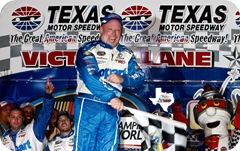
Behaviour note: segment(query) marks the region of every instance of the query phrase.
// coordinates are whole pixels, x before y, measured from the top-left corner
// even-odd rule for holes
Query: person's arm
[[[137,88],[143,85],[145,79],[145,75],[141,68],[140,67],[137,63],[134,55],[133,55],[130,60],[129,62],[128,69],[128,74],[126,74],[122,75],[123,81],[121,84],[122,86],[126,88],[127,87]]]
[[[135,88],[142,86],[143,83],[145,79],[145,76],[141,69],[137,63],[132,51],[128,49],[132,54],[133,55],[130,60],[129,62],[128,69],[128,74],[119,75],[114,73],[109,75],[106,80],[112,83],[119,84],[120,84],[124,87],[128,87]],[[124,106],[123,105],[122,101],[118,98],[114,98],[110,100],[110,102],[111,106],[119,111],[123,109]]]
[[[42,142],[44,138],[47,127],[48,126],[52,111],[53,111],[54,105],[54,96],[53,98],[52,94],[54,90],[54,87],[52,83],[50,82],[50,78],[48,77],[46,84],[46,91],[45,95],[43,99],[42,108],[33,124],[33,130],[35,135],[38,140]]]
[[[60,131],[56,126],[53,131],[50,135],[48,139],[49,141],[53,139],[55,136],[60,134]]]
[[[91,91],[93,95],[98,97],[101,101],[108,102],[112,99],[115,98],[119,97],[115,95],[118,93],[121,93],[117,89],[106,82],[100,79],[100,74],[99,76],[98,70],[99,70],[97,62],[93,54],[89,51],[88,50],[90,49],[88,45],[83,45],[85,46],[80,47],[77,53],[76,58],[75,64],[78,72],[79,72],[80,75],[80,79],[84,82],[87,88]]]

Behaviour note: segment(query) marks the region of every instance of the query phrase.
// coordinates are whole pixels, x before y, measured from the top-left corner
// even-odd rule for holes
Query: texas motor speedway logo
[[[123,24],[124,28],[125,28],[132,31],[136,32],[140,32],[148,30],[154,23],[155,21],[155,17],[154,13],[153,13],[147,8],[143,6],[138,5],[134,5],[134,6],[127,7],[122,13],[123,20]]]
[[[22,32],[31,32],[36,30],[41,27],[41,26],[43,22],[43,16],[41,12],[37,9],[33,7],[29,6],[23,6],[21,7],[16,9],[12,14],[12,24],[15,28],[16,29]]]

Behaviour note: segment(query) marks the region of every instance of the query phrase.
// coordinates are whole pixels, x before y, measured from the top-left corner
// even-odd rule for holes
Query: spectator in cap
[[[25,118],[25,125],[29,124],[30,123],[31,123],[35,116],[35,106],[32,104],[28,102],[24,102],[26,103],[22,103],[20,106],[21,109],[23,110]]]
[[[5,147],[13,151],[42,151],[44,150],[46,145],[44,141],[45,141],[45,134],[50,118],[52,111],[54,107],[54,98],[52,94],[54,90],[54,87],[50,80],[49,76],[46,81],[46,87],[45,85],[46,92],[43,98],[42,108],[37,117],[36,120],[31,120],[33,121],[29,124],[25,125],[24,122],[25,118],[24,113],[22,109],[18,107],[11,109],[9,118],[8,119],[10,123],[10,127],[11,127],[8,131],[4,133],[2,138],[1,139],[2,142]]]
[[[132,89],[142,87],[145,77],[144,73],[137,63],[132,50],[121,44],[119,42],[121,38],[123,30],[122,17],[115,13],[110,13],[103,17],[102,23],[100,29],[100,40],[89,41],[81,46],[78,50],[76,55],[75,66],[78,73],[77,90],[77,96],[74,103],[74,118],[75,136],[74,151],[94,151],[98,150],[105,151],[118,151],[119,135],[118,125],[119,117],[118,112],[124,108],[123,103],[120,99],[122,88],[126,88],[131,87]]]
[[[73,120],[71,116],[67,111],[62,111],[58,113],[56,121],[56,127],[54,131],[49,138],[50,140],[46,149],[46,151],[56,151],[54,150],[63,151],[73,151],[74,143],[74,135],[73,124]]]
[[[9,123],[8,118],[9,117],[11,108],[15,106],[11,103],[5,101],[1,101],[0,104],[0,136],[2,136],[10,127]]]

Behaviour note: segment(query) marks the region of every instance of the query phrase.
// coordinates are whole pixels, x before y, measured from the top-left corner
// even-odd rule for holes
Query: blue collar
[[[73,135],[74,134],[74,130],[72,130],[68,133],[69,134],[65,136],[60,134],[59,135],[60,138],[67,138]]]
[[[110,49],[114,49],[111,45],[101,40],[99,40],[99,43],[102,47]],[[122,48],[120,44],[119,43],[116,47],[117,50],[120,51],[122,50]]]

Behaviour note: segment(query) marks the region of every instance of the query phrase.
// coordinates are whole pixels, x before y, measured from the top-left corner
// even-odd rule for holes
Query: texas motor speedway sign
[[[121,2],[106,0],[102,2],[95,0],[89,1],[83,0],[79,1],[73,0],[68,1],[62,0],[41,1],[25,0],[16,0],[8,3],[4,6],[1,13],[0,28],[0,76],[1,84],[0,89],[1,95],[1,99],[17,103],[18,104],[25,101],[30,101],[36,105],[41,104],[38,99],[42,96],[42,83],[49,74],[56,88],[55,97],[60,100],[56,107],[61,110],[66,109],[73,113],[71,104],[74,99],[76,84],[76,75],[74,67],[75,54],[78,48],[87,41],[99,39],[100,35],[99,30],[102,17],[109,12],[115,12],[121,15],[123,19],[123,27],[124,31],[120,42],[131,48],[135,53],[138,62],[144,70],[146,74],[146,80],[144,86],[141,90],[133,91],[126,91],[122,97],[128,105],[142,110],[151,112],[156,108],[149,99],[156,97],[155,90],[159,86],[165,92],[173,93],[175,98],[180,98],[185,112],[187,102],[191,100],[195,91],[202,87],[202,83],[206,82],[213,83],[217,85],[222,83],[227,76],[227,72],[233,68],[239,69],[240,19],[239,9],[231,2],[224,0],[213,1],[201,0],[203,1],[180,0],[160,1],[154,0],[150,2],[146,0],[131,1],[123,0]],[[132,145],[139,145],[140,136],[137,127],[127,130],[122,133],[126,142],[129,142],[128,138],[137,138],[132,141]],[[240,83],[237,81],[229,86],[229,90],[235,87]],[[127,137],[128,131],[132,136]],[[130,131],[134,128],[134,133]]]

